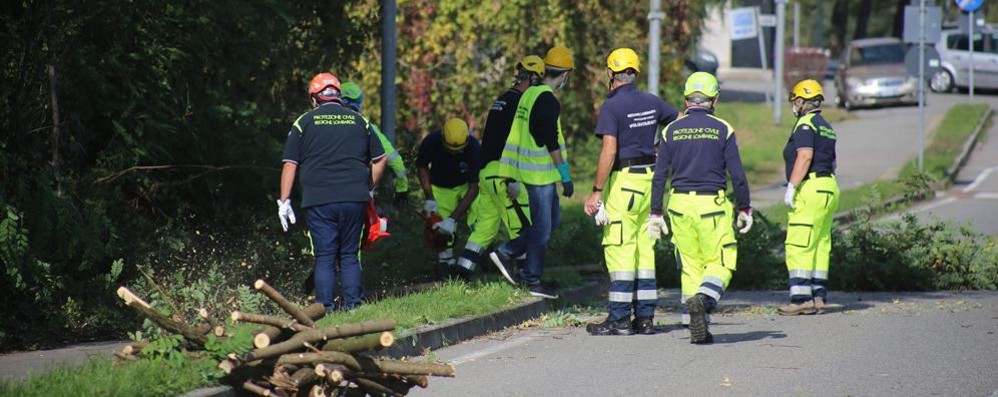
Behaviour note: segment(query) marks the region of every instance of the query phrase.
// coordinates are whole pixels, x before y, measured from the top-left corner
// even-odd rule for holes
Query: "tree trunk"
[[[270,326],[257,333],[254,337],[254,346],[257,348],[264,348],[279,340],[285,340],[291,337],[291,333],[278,327]],[[320,303],[316,303],[307,307],[303,310],[309,317],[315,321],[317,321],[325,315],[325,307]]]
[[[854,32],[853,39],[859,39],[866,38],[868,33],[868,28],[870,19],[870,15],[872,11],[873,0],[861,0],[857,12],[857,21]]]
[[[371,374],[421,375],[455,377],[455,369],[452,365],[420,362],[405,362],[393,360],[378,359],[362,356],[354,356],[345,353],[324,351],[317,353],[295,353],[283,355],[277,360],[277,364],[309,364],[326,362],[342,364],[355,371]]]
[[[833,7],[831,24],[832,32],[830,39],[832,53],[834,57],[838,57],[846,46],[846,31],[848,23],[848,6],[849,0],[835,0]]]
[[[314,327],[314,323],[312,319],[297,306],[291,303],[278,292],[270,286],[264,281],[264,280],[260,279],[254,283],[254,288],[268,296],[272,300],[280,307],[294,318],[300,323],[309,327]]]
[[[358,337],[332,340],[327,342],[322,346],[322,350],[327,351],[336,351],[350,353],[365,351],[379,351],[390,346],[394,343],[395,339],[394,335],[389,332],[383,332],[379,334],[370,334]]]
[[[55,189],[57,196],[61,196],[61,159],[59,151],[59,145],[61,138],[61,127],[59,105],[56,85],[57,81],[55,66],[48,64],[48,72],[50,83],[50,90],[52,110],[53,124],[51,135],[51,144],[52,156],[51,163],[55,185]]]
[[[274,357],[300,350],[307,343],[314,345],[321,341],[379,332],[395,330],[395,320],[377,320],[359,323],[347,324],[321,329],[314,329],[298,333],[286,341],[250,352],[242,360],[248,362],[266,358]]]
[[[892,36],[895,37],[902,38],[903,34],[904,12],[905,7],[909,2],[905,0],[895,0],[896,5],[894,13],[892,29]]]

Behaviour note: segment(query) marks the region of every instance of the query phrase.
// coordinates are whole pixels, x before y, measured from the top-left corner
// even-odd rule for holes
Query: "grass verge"
[[[21,382],[5,380],[0,382],[0,395],[29,397],[36,396],[173,396],[210,383],[202,374],[213,366],[214,362],[207,360],[189,360],[183,365],[169,365],[149,360],[140,360],[123,364],[116,364],[110,359],[95,359],[81,366],[64,366]]]
[[[930,136],[931,140],[925,150],[924,159],[924,174],[932,180],[946,183],[946,172],[962,149],[964,143],[970,135],[981,118],[990,107],[985,104],[970,104],[966,105],[955,105],[948,110],[939,126]],[[913,159],[904,165],[896,180],[870,182],[858,187],[841,191],[839,213],[851,211],[867,205],[902,195],[909,190],[904,183],[919,174],[917,159]],[[762,210],[763,214],[771,221],[778,224],[786,223],[789,208],[781,204]]]

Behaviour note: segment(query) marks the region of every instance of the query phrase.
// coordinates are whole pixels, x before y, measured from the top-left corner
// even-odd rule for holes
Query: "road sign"
[[[939,70],[940,62],[940,55],[932,46],[925,46],[925,52],[924,63],[925,67],[924,72],[926,76],[931,76]],[[919,60],[918,47],[913,45],[906,53],[905,58],[905,65],[908,75],[918,77],[919,73],[919,69],[918,64]]]
[[[971,13],[959,13],[957,22],[959,30],[964,34],[971,34],[970,30],[973,28],[973,35],[975,35],[975,40],[979,40],[978,35],[980,35],[985,27],[985,19],[983,18],[975,12],[973,15],[973,20],[971,20]]]
[[[759,30],[757,24],[756,11],[756,7],[743,7],[730,10],[729,15],[729,25],[731,40],[739,40],[753,38],[757,36]]]
[[[775,15],[771,14],[763,14],[759,16],[759,22],[760,26],[765,27],[775,27],[777,24],[777,19]]]
[[[975,11],[980,8],[983,4],[985,0],[955,0],[956,5],[962,10],[968,12]]]
[[[918,6],[906,6],[904,10],[903,37],[903,41],[907,43],[919,43],[920,26],[919,24],[920,18]],[[941,33],[942,15],[940,7],[926,7],[925,22],[925,41],[929,43],[938,42],[941,37]]]

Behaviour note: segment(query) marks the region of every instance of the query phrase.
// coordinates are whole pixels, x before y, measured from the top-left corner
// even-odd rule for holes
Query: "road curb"
[[[591,282],[578,287],[562,291],[560,299],[554,300],[531,298],[512,307],[488,315],[452,319],[439,324],[418,327],[401,335],[393,346],[380,352],[379,355],[396,357],[421,355],[426,349],[433,350],[477,337],[528,321],[545,313],[562,307],[585,303],[597,297],[604,287],[601,283]],[[177,397],[232,397],[240,395],[240,391],[230,386],[223,385],[196,389],[187,392]]]
[[[989,107],[988,110],[983,114],[970,135],[966,138],[961,151],[953,161],[952,165],[947,169],[944,182],[940,183],[936,190],[942,189],[944,184],[951,184],[955,182],[955,178],[966,164],[982,133],[989,120],[993,114],[993,110]],[[933,200],[936,196],[935,192],[932,192],[920,198],[911,199],[900,196],[892,197],[882,202],[879,208],[888,210],[895,206],[910,199],[912,203],[918,203]],[[839,229],[844,229],[856,222],[855,210],[851,210],[833,215],[833,221]]]

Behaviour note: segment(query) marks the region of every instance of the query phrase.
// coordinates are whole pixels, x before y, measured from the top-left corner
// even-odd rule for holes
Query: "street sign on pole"
[[[956,5],[963,11],[971,12],[975,11],[980,8],[983,4],[985,0],[955,0]]]
[[[903,31],[903,41],[906,43],[918,43],[920,39],[922,30],[922,26],[920,22],[921,18],[919,11],[920,7],[916,6],[906,6],[904,10]],[[930,42],[938,42],[941,37],[942,11],[940,7],[926,7],[925,22],[925,41]]]
[[[743,7],[730,10],[728,15],[730,34],[731,40],[741,40],[756,37],[759,31],[757,24],[756,7]]]
[[[917,45],[912,47],[906,52],[905,59],[905,65],[906,71],[910,76],[919,77],[919,61],[924,62],[924,75],[931,76],[938,72],[941,64],[940,55],[933,46],[924,46],[924,56],[920,55],[918,49]]]

